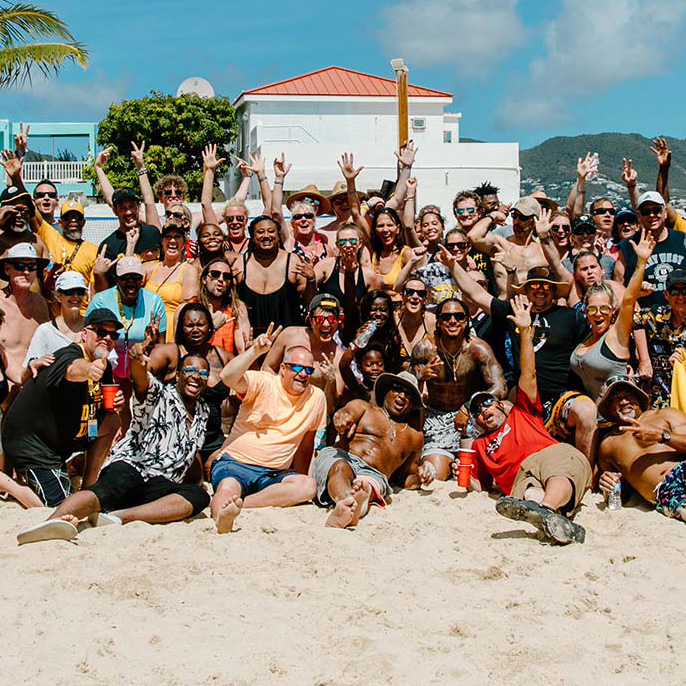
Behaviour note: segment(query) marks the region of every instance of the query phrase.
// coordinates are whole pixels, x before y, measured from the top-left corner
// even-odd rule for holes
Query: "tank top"
[[[266,331],[270,323],[274,322],[275,326],[280,325],[284,327],[302,325],[303,321],[299,307],[300,300],[296,286],[289,281],[288,277],[291,254],[287,254],[286,266],[283,283],[277,290],[270,293],[262,294],[257,293],[247,286],[247,263],[251,254],[246,252],[243,256],[243,278],[237,287],[238,296],[245,303],[254,338]]]
[[[577,353],[578,348],[573,351],[570,358],[570,368],[582,380],[585,390],[594,401],[598,398],[602,386],[609,377],[626,374],[628,359],[622,360],[613,353],[605,341],[607,331],[586,353],[581,355]]]
[[[382,274],[378,268],[379,260],[376,254],[372,254],[372,264],[375,270],[383,280],[386,285],[392,289],[403,267],[402,254],[403,256],[403,250],[401,249],[397,257],[394,261],[388,273]]]
[[[333,270],[328,278],[319,286],[319,293],[326,293],[334,296],[342,303],[344,299],[344,294],[340,286],[339,262],[339,258],[336,258]],[[356,296],[359,301],[365,295],[367,288],[364,279],[363,271],[361,266],[359,266],[356,275]]]
[[[167,321],[166,342],[174,342],[174,317],[178,308],[183,301],[182,295],[183,289],[183,285],[182,281],[184,269],[189,265],[184,262],[161,283],[155,282],[155,275],[162,262],[160,262],[154,267],[146,284],[146,289],[156,293],[161,297],[164,303]],[[168,279],[174,278],[173,282]]]
[[[328,256],[327,255],[326,246],[319,234],[315,232],[314,240],[316,245],[318,244],[321,248],[321,253],[308,256],[301,243],[296,240],[292,252],[300,257],[305,261],[310,263],[313,267],[318,262]]]

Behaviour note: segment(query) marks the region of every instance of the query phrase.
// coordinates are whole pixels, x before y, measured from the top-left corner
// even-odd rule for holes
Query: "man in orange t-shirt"
[[[311,500],[316,494],[316,482],[308,474],[315,447],[315,434],[323,435],[326,425],[326,399],[322,390],[309,383],[314,367],[312,354],[307,348],[295,346],[285,349],[277,376],[270,372],[251,371],[250,367],[269,349],[281,330],[274,331],[271,323],[266,333],[259,336],[248,350],[232,359],[221,372],[222,381],[236,392],[243,402],[230,434],[212,465],[211,478],[215,493],[210,507],[219,533],[229,533],[242,507],[290,506]]]

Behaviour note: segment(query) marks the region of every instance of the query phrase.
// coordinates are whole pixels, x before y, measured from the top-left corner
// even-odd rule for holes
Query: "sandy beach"
[[[325,512],[313,506],[243,512],[234,535],[218,536],[209,517],[159,527],[140,523],[82,531],[75,543],[47,542],[17,547],[16,530],[45,517],[47,510],[24,511],[13,503],[0,503],[0,611],[3,640],[0,662],[3,683],[39,686],[134,685],[179,686],[204,684],[331,686],[375,684],[621,684],[672,683],[685,662],[678,649],[683,623],[683,562],[686,555],[686,528],[642,506],[606,513],[598,495],[588,494],[576,521],[588,529],[585,545],[548,546],[532,527],[499,517],[488,494],[460,494],[451,482],[424,493],[400,492],[385,511],[375,508],[355,531],[324,529]]]

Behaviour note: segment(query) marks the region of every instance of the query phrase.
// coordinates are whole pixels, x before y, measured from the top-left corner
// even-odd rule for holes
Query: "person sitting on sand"
[[[87,516],[92,526],[140,521],[152,524],[178,521],[198,514],[209,505],[210,497],[199,484],[181,483],[204,440],[209,411],[202,397],[209,375],[209,364],[206,358],[196,353],[183,356],[180,361],[176,385],[164,384],[148,373],[148,354],[153,342],[147,335],[145,341],[135,344],[129,351],[131,375],[134,392],[132,400],[132,421],[124,438],[114,447],[106,464],[95,483],[64,500],[47,521],[24,529],[17,537],[19,544],[52,539],[72,540],[77,534],[79,521]]]
[[[421,461],[422,433],[407,424],[412,415],[423,406],[416,378],[408,372],[401,372],[397,375],[385,373],[378,377],[374,387],[375,404],[360,400],[353,400],[335,414],[333,421],[339,436],[335,446],[323,448],[314,461],[313,475],[317,484],[317,501],[324,506],[336,504],[327,521],[326,526],[341,528],[355,525],[367,512],[370,503],[385,507],[385,499],[391,492],[390,480],[395,480],[406,488],[417,488],[421,485],[428,485],[435,477],[435,469],[431,463]]]
[[[506,495],[497,501],[496,508],[500,514],[511,519],[526,521],[537,527],[549,538],[559,543],[584,542],[585,529],[566,518],[578,508],[591,480],[590,464],[582,452],[568,444],[557,442],[545,429],[536,377],[531,310],[532,305],[524,295],[514,297],[511,305],[513,314],[508,317],[519,332],[520,344],[520,374],[515,401],[510,409],[489,392],[476,392],[470,400],[469,407],[472,418],[484,434],[474,440],[472,447],[476,452],[474,475],[477,480],[493,479]],[[453,462],[453,471],[457,472],[457,464]]]
[[[221,373],[222,381],[236,392],[242,403],[231,432],[211,467],[211,478],[214,489],[211,510],[219,533],[229,533],[242,507],[283,507],[296,505],[314,499],[316,489],[314,480],[308,473],[315,446],[315,438],[323,438],[326,425],[326,398],[324,392],[310,382],[315,369],[313,354],[308,348],[299,345],[286,348],[277,375],[271,372],[250,370],[254,363],[270,349],[282,330],[271,323],[264,334],[259,335],[250,348],[230,361]]]
[[[602,415],[615,423],[600,445],[598,463],[602,471],[599,481],[600,489],[605,492],[611,491],[620,479],[624,480],[647,501],[656,505],[657,510],[666,516],[686,520],[686,463],[682,460],[686,449],[686,415],[675,408],[665,408],[649,411],[649,398],[628,376],[611,377],[604,385],[598,400],[598,407]]]

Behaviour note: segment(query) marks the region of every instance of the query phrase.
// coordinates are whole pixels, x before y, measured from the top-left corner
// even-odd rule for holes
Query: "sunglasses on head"
[[[88,327],[90,331],[94,332],[98,338],[103,339],[109,337],[113,341],[117,341],[120,337],[120,332],[114,331],[100,327],[91,326],[93,327]]]
[[[165,210],[165,217],[168,218],[182,219],[185,217],[184,216],[183,212],[176,212],[167,210],[166,212]]]
[[[447,249],[451,251],[457,249],[461,250],[461,251],[465,250],[469,247],[469,243],[465,241],[461,241],[457,242],[450,242],[446,244]]]
[[[321,203],[319,199],[307,196],[300,198],[301,202],[308,203],[314,205],[315,207],[319,207]]]
[[[327,323],[332,326],[338,322],[338,318],[335,314],[331,314],[321,315],[313,315],[312,318],[313,322],[314,322],[321,326],[325,323]]]
[[[44,197],[48,197],[52,199],[57,199],[58,195],[56,191],[38,191],[34,193],[34,197],[35,199],[39,199]]]
[[[586,313],[593,316],[599,313],[603,315],[609,314],[614,310],[610,305],[606,305],[596,306],[592,305],[586,307]]]
[[[14,262],[8,262],[15,270],[20,271],[27,271],[32,272],[37,271],[38,267],[37,263],[31,262],[16,261]]]
[[[296,221],[300,220],[304,218],[309,220],[314,218],[315,214],[310,212],[307,212],[303,213],[297,213],[293,215],[292,214],[292,219]]]
[[[164,196],[169,197],[173,195],[175,195],[178,197],[182,197],[184,196],[184,192],[178,189],[172,188],[170,189],[165,189],[163,192]]]
[[[182,372],[187,375],[198,373],[200,377],[204,378],[208,378],[210,373],[208,369],[200,368],[196,366],[192,365],[187,365],[182,367]]]
[[[409,287],[404,287],[404,293],[409,297],[416,295],[422,298],[426,298],[427,294],[427,289],[420,289]]]
[[[341,246],[347,245],[345,244],[355,245],[359,242],[357,237],[351,237],[349,238],[339,238],[337,243]]]
[[[244,222],[246,218],[245,215],[240,214],[242,215],[236,215],[232,216],[228,215],[225,216],[225,221],[228,222],[235,222],[240,223]]]
[[[576,228],[572,231],[574,235],[589,235],[589,236],[597,234],[597,229],[594,227],[586,226],[582,226]]]
[[[458,322],[464,321],[468,317],[464,312],[443,312],[438,315],[438,320],[443,322],[447,322],[454,318]]]
[[[87,292],[85,288],[74,287],[76,288],[61,290],[59,292],[67,296],[75,296],[84,297]]]
[[[472,415],[477,416],[485,409],[491,406],[497,402],[497,399],[493,397],[490,397],[485,399],[474,408],[471,413]]]
[[[662,212],[663,208],[660,206],[652,206],[654,207],[639,208],[639,212],[642,216],[647,217],[653,215],[657,216]]]
[[[212,269],[208,271],[208,274],[211,278],[216,279],[222,278],[226,281],[230,280],[232,275],[230,271],[226,271],[217,269]]]
[[[315,369],[313,366],[308,366],[300,364],[290,363],[284,363],[287,367],[297,374],[304,373],[309,376],[313,374]]]
[[[468,214],[471,215],[475,213],[477,211],[475,207],[469,207],[467,208],[456,208],[455,212],[458,215]]]
[[[597,208],[592,210],[591,214],[595,216],[606,214],[609,214],[613,216],[616,214],[616,210],[611,207],[604,207],[602,208]]]

